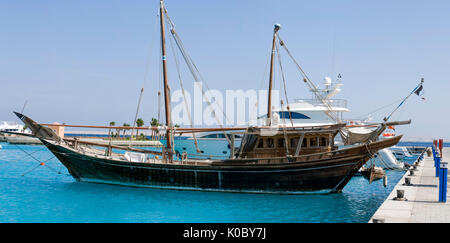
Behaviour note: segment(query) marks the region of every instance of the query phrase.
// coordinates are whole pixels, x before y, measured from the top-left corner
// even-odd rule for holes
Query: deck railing
[[[343,99],[334,99],[330,100],[327,100],[331,106],[331,107],[338,108],[347,108],[348,101]],[[308,103],[317,106],[322,106],[324,105],[322,101],[315,99],[294,99],[294,102],[299,103]]]

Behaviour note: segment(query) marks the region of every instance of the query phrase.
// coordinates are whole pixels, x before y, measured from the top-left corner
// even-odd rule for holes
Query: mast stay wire
[[[46,164],[45,163],[57,157],[54,156],[54,155],[47,159],[43,161],[41,161],[32,155],[38,151],[36,151],[29,153],[21,148],[20,146],[16,145],[15,145],[16,147],[28,156],[35,160],[35,161],[39,162],[39,165],[38,165],[32,169],[22,174],[22,176],[24,176],[29,173],[33,171],[41,166],[45,166],[51,170],[57,173],[57,174],[61,174],[68,175],[68,174],[58,171],[50,166]],[[39,151],[41,150],[37,150]]]
[[[285,50],[296,66],[304,78],[304,82],[308,85],[313,92],[317,99],[318,99],[323,103],[326,108],[325,114],[329,116],[332,119],[337,122],[341,122],[340,121],[339,117],[335,114],[334,113],[331,108],[332,108],[330,104],[323,98],[315,84],[310,80],[308,76],[298,63],[289,50],[286,45],[286,41],[285,43],[282,38],[278,35],[279,41],[280,39],[280,44]]]
[[[185,91],[183,84],[181,73],[179,65],[179,58],[177,54],[173,45],[173,40],[170,38],[169,37],[171,49],[174,57],[175,65],[176,63],[176,68],[178,75],[179,81],[183,96],[186,110],[190,124],[191,128],[193,128],[193,122],[191,116],[191,111],[189,108],[189,104],[188,104],[186,96]],[[198,142],[195,131],[192,135],[193,135],[195,147],[196,147],[197,153],[200,153],[201,151],[198,145]]]
[[[286,83],[280,54],[278,46],[276,42],[275,49],[276,47],[277,58],[279,65],[279,69],[280,69],[279,73],[281,77],[282,82],[280,82],[280,90],[284,88],[284,93],[286,101],[287,108],[289,116],[289,119],[291,123],[292,127],[294,126],[291,113],[289,106],[289,102],[287,94]],[[288,136],[287,137],[286,124],[286,117],[284,113],[282,113],[283,115],[282,120],[283,118],[283,127],[282,125],[284,138],[284,143],[286,150],[286,154],[289,155]],[[283,99],[281,99],[281,106],[279,107],[283,107]]]
[[[146,60],[144,75],[144,77],[141,90],[140,91],[140,95],[139,95],[137,107],[134,119],[132,124],[137,126],[137,121],[141,103],[144,91],[144,88],[147,82],[148,77],[150,72],[150,62],[151,50],[154,44],[154,38],[150,38],[150,43],[148,53]],[[134,132],[133,128],[131,131],[129,146],[130,148],[131,146],[131,138]],[[155,24],[154,29],[157,29],[157,21],[155,21]],[[159,14],[157,14],[156,16],[158,19]],[[137,141],[137,136],[136,139]]]
[[[136,125],[137,127],[137,119],[139,111],[142,98],[144,92],[144,88],[142,87],[141,91],[139,96],[138,103],[135,116],[133,124],[134,127]],[[131,133],[129,143],[129,147],[131,147],[131,143],[132,139],[131,139],[134,132],[134,129],[131,129]],[[138,139],[136,135],[136,140]]]
[[[270,62],[270,56],[268,56],[267,60],[262,77],[260,82],[259,89],[260,90],[262,89],[265,82],[264,80],[266,76],[268,68],[268,66]],[[255,103],[255,104],[251,110],[250,109],[250,113],[256,112],[257,114],[257,120],[258,118],[258,111],[259,101],[258,99]],[[248,121],[247,124],[249,126],[251,121]]]
[[[190,56],[189,55],[184,47],[183,43],[175,30],[175,26],[173,22],[171,20],[168,14],[166,9],[164,9],[164,10],[166,14],[165,15],[171,27],[170,30],[172,36],[180,51],[183,58],[195,81],[199,82],[200,81],[205,84],[207,90],[210,90],[207,84],[205,83],[203,78],[200,72]],[[222,122],[219,119],[214,111],[213,110],[213,114],[220,127],[223,128]],[[229,119],[226,115],[223,109],[218,105],[216,106],[221,110],[223,114],[225,119],[231,124],[230,120]],[[225,131],[223,131],[225,137],[230,145],[231,145],[231,143],[230,139]],[[205,98],[205,100],[208,104],[211,109],[212,109],[212,105],[210,101],[210,100]],[[201,89],[203,96],[206,97],[206,93],[202,85]]]
[[[404,99],[402,98],[399,99],[389,104],[376,109],[370,112],[360,116],[357,116],[357,118],[363,118],[367,116],[382,110],[387,108],[397,103],[402,100]]]
[[[292,118],[292,114],[290,110],[289,100],[288,99],[286,82],[285,75],[283,69],[281,58],[281,56],[279,50],[278,44],[276,44],[276,49],[279,65],[280,71],[280,75],[282,79],[283,83],[284,93],[286,101],[287,109],[289,116],[290,121],[292,126],[294,126]]]
[[[172,28],[171,29],[171,33],[187,65],[190,70],[193,77],[197,82],[201,81],[205,84],[206,88],[206,90],[210,90],[210,89],[201,74],[194,62],[187,52],[181,40],[181,39],[175,30],[174,25],[170,20],[170,18],[166,15]],[[229,120],[225,113],[224,113],[222,108],[218,106],[218,108],[222,111],[225,118],[226,118],[228,122]],[[205,92],[203,88],[201,90],[205,96]],[[206,102],[211,103],[207,99]]]

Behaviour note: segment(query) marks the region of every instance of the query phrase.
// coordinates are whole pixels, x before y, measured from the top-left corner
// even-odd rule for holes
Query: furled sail
[[[345,145],[349,145],[368,142],[368,141],[378,137],[378,130],[373,130],[363,127],[353,127],[355,128],[350,128],[342,129],[340,133],[343,141]]]
[[[377,124],[369,124],[358,127],[345,127],[340,130],[340,134],[345,145],[351,145],[359,143],[363,143],[377,141],[379,136],[385,131],[387,127],[391,126],[402,125],[406,125],[411,124],[411,120],[406,121],[401,121],[389,122]]]

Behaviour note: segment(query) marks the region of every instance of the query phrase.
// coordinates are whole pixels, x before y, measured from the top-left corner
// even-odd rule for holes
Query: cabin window
[[[292,148],[296,148],[298,145],[299,139],[297,138],[291,138],[290,141],[290,147]]]
[[[317,138],[310,138],[310,147],[317,147],[318,143],[317,142]]]
[[[327,138],[323,137],[320,137],[320,146],[324,147],[327,146]]]
[[[268,138],[267,141],[267,148],[273,148],[274,146],[274,140],[272,138]]]
[[[263,148],[264,146],[264,139],[262,138],[260,138],[258,144],[257,148]]]
[[[279,139],[278,138],[278,142],[277,147],[280,148],[284,148],[285,146],[285,139],[283,138]]]
[[[308,144],[307,142],[308,142],[307,138],[304,138],[302,142],[302,148],[306,148]]]
[[[289,118],[296,119],[311,119],[311,118],[301,113],[296,112],[282,111],[283,112],[279,112],[280,119],[291,119]]]

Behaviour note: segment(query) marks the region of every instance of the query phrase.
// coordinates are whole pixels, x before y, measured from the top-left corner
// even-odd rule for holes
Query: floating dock
[[[404,177],[398,183],[391,193],[369,221],[369,223],[450,223],[450,197],[447,193],[447,203],[439,202],[439,179],[436,175],[433,156],[429,157],[424,153],[424,158],[417,167],[412,177],[409,171],[405,173]],[[442,161],[450,161],[450,148],[443,148],[443,156]],[[405,200],[394,200],[398,195],[396,190],[403,190]],[[410,180],[411,185],[407,186],[404,180]]]

